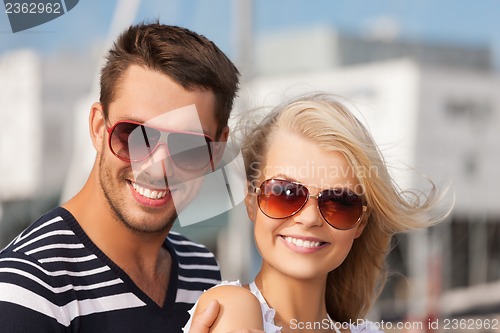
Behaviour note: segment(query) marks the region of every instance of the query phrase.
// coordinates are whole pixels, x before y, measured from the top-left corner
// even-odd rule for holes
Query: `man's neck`
[[[169,252],[162,246],[169,230],[165,230],[160,233],[145,233],[132,230],[117,218],[105,199],[96,195],[97,191],[95,186],[90,179],[78,194],[63,205],[76,219],[84,231],[96,246],[129,276],[139,288],[159,305],[163,305],[171,268],[171,258]]]

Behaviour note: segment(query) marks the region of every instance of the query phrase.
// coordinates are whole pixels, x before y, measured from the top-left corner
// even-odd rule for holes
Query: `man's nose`
[[[152,177],[156,178],[163,178],[172,176],[173,170],[171,163],[171,158],[169,157],[169,153],[167,148],[164,144],[160,144],[153,152],[149,158],[151,165],[147,169],[148,174]]]
[[[133,163],[132,166],[134,173],[136,177],[141,174],[147,174],[150,179],[155,180],[163,180],[173,176],[173,172],[172,163],[168,150],[166,146],[160,143],[156,148],[146,159]]]

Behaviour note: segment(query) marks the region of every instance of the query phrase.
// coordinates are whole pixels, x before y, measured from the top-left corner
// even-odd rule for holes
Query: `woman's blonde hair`
[[[337,151],[343,153],[362,186],[368,210],[364,216],[366,225],[361,236],[354,241],[351,251],[340,266],[328,274],[326,296],[327,311],[334,320],[341,322],[358,319],[365,316],[371,306],[373,301],[383,288],[386,279],[385,258],[389,251],[391,238],[394,234],[431,225],[441,220],[444,216],[433,218],[429,217],[429,211],[439,199],[434,185],[424,201],[420,202],[418,193],[400,190],[389,175],[386,164],[375,142],[363,124],[334,96],[323,94],[317,94],[302,97],[276,108],[257,124],[243,126],[242,151],[246,166],[247,178],[250,184],[258,185],[261,170],[266,164],[265,158],[273,137],[283,130],[300,135],[328,151]]]

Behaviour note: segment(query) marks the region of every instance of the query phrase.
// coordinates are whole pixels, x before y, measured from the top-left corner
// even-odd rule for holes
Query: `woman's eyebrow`
[[[270,177],[273,179],[281,179],[293,182],[300,183],[302,183],[301,182],[292,177],[289,176],[282,173],[279,173]]]

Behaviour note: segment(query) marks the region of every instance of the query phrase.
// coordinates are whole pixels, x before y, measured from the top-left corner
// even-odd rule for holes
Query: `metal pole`
[[[249,282],[253,277],[255,268],[253,264],[255,261],[254,252],[252,225],[246,214],[244,203],[241,203],[227,213],[229,219],[227,229],[220,234],[219,243],[219,247],[221,266],[224,267],[223,275],[224,279],[240,279],[245,282]],[[253,52],[252,43],[253,38],[252,23],[252,9],[253,5],[252,0],[240,0],[234,2],[234,16],[233,24],[234,28],[233,43],[235,47],[235,62],[241,74],[241,86],[244,86],[252,72],[252,56]],[[238,101],[236,112],[245,112],[249,104],[243,95]]]

